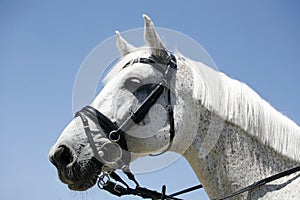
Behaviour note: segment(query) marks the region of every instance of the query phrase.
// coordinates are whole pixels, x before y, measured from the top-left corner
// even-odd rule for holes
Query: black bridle
[[[177,71],[177,63],[174,55],[170,54],[170,58],[168,63],[161,63],[156,57],[152,56],[148,58],[141,58],[135,59],[127,63],[123,68],[136,63],[150,64],[155,67],[164,74],[164,76],[160,83],[154,88],[150,94],[134,112],[120,125],[113,122],[98,110],[90,106],[86,106],[75,114],[75,117],[80,117],[82,121],[87,137],[96,159],[102,163],[102,175],[99,176],[98,183],[99,188],[107,191],[116,196],[135,195],[145,198],[168,200],[180,200],[174,196],[176,196],[202,188],[204,187],[200,184],[170,195],[166,195],[166,186],[163,186],[161,192],[150,190],[146,188],[140,187],[134,176],[129,169],[129,164],[131,160],[131,156],[126,143],[126,132],[134,125],[142,121],[148,113],[151,108],[157,101],[165,90],[167,93],[168,103],[167,107],[169,123],[170,128],[169,129],[170,138],[168,147],[162,152],[156,155],[159,155],[165,152],[171,147],[175,134],[173,107],[171,99],[170,81],[175,74],[173,73]],[[216,200],[225,200],[256,188],[278,179],[300,171],[300,166],[297,166],[261,180],[221,198],[214,199]],[[99,151],[96,146],[92,134],[101,134],[111,142],[109,143],[104,143],[101,147]],[[127,176],[131,180],[136,184],[136,188],[132,189],[120,176],[115,173],[115,169],[121,169]],[[99,124],[103,132],[99,131],[91,131],[87,118],[87,117],[96,124]],[[107,158],[111,152],[109,149],[117,150],[117,155],[114,161]],[[125,187],[110,180],[112,179],[124,185]],[[162,64],[165,68],[159,68]]]
[[[87,136],[95,157],[104,164],[106,164],[103,158],[103,151],[100,156],[99,154],[92,136],[93,131],[91,131],[86,116],[90,119],[95,123],[100,125],[105,135],[104,136],[109,139],[112,143],[117,145],[123,150],[128,153],[124,154],[116,161],[119,169],[128,168],[130,160],[130,154],[128,151],[127,145],[125,137],[127,132],[133,125],[137,124],[143,120],[148,113],[151,108],[157,101],[164,91],[168,92],[167,93],[168,104],[167,107],[169,123],[170,128],[169,129],[170,138],[169,145],[164,152],[168,150],[172,144],[173,139],[175,135],[174,119],[173,114],[173,108],[171,100],[171,95],[170,84],[171,80],[174,76],[177,69],[177,64],[175,56],[171,54],[169,61],[165,67],[163,79],[155,87],[150,94],[130,116],[120,125],[118,125],[114,122],[113,122],[98,110],[90,106],[86,106],[75,114],[75,117],[79,116],[83,123],[85,132]],[[135,59],[127,63],[123,68],[136,63],[141,63],[150,64],[158,69],[162,72],[161,66],[163,63],[159,62],[157,58],[153,56],[147,58],[141,58]]]

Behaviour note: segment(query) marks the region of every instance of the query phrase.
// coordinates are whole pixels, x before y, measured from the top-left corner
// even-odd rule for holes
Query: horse
[[[189,163],[210,198],[214,199],[228,195],[255,182],[294,167],[300,164],[300,127],[294,122],[276,110],[247,85],[209,67],[201,62],[192,60],[177,52],[173,53],[169,52],[159,36],[151,19],[144,14],[144,35],[146,46],[137,48],[127,42],[120,34],[116,31],[117,45],[122,56],[104,79],[104,87],[90,105],[77,113],[74,118],[66,127],[49,153],[49,159],[56,166],[60,180],[72,190],[83,191],[88,189],[96,184],[98,177],[102,172],[107,179],[112,172],[118,169],[128,171],[130,163],[139,158],[168,151],[175,152],[182,155]],[[300,173],[296,172],[250,190],[233,197],[237,199],[300,199]]]

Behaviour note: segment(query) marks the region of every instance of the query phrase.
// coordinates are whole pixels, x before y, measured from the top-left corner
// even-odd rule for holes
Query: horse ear
[[[155,56],[162,61],[165,61],[167,64],[169,60],[169,56],[168,51],[164,44],[162,42],[158,34],[157,33],[153,23],[149,17],[147,15],[143,14],[144,22],[145,23],[144,30],[144,37],[147,43],[150,47],[153,55]]]
[[[120,34],[119,31],[114,32],[116,33],[117,45],[119,50],[122,55],[123,56],[124,56],[129,53],[135,49],[135,47],[127,42]]]

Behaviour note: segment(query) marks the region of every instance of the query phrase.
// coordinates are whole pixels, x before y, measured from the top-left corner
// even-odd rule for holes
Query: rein
[[[86,106],[75,114],[75,117],[80,117],[82,121],[87,137],[96,159],[102,163],[102,173],[99,177],[97,184],[99,188],[119,197],[126,195],[135,195],[144,198],[167,200],[181,200],[175,196],[178,196],[204,187],[200,184],[183,190],[170,195],[166,195],[166,186],[163,184],[161,192],[154,191],[140,186],[132,173],[130,172],[129,165],[131,159],[131,155],[128,149],[125,137],[126,137],[126,131],[130,129],[133,125],[137,124],[145,118],[151,108],[157,101],[165,90],[167,93],[168,103],[167,107],[169,123],[170,128],[169,129],[170,139],[168,147],[160,153],[152,156],[161,155],[170,149],[175,135],[175,131],[173,107],[171,99],[170,81],[174,75],[172,72],[177,70],[177,65],[175,56],[170,53],[170,61],[166,64],[159,62],[158,59],[153,56],[149,58],[141,58],[135,59],[127,63],[123,68],[124,68],[135,63],[151,64],[164,74],[164,76],[160,83],[154,88],[150,94],[134,112],[119,126],[114,122],[113,122],[98,110],[90,106]],[[213,200],[223,200],[231,198],[243,193],[254,189],[273,181],[300,171],[300,166],[298,166],[279,173],[256,182],[250,185],[223,197],[215,199]],[[97,150],[92,134],[101,134],[102,136],[110,141],[103,144]],[[115,171],[117,169],[121,169],[124,174],[127,175],[128,179],[134,182],[136,186],[135,188],[131,188]],[[96,124],[99,124],[104,133],[100,131],[91,131],[87,118],[87,117]],[[113,158],[109,158],[109,154],[113,151],[115,155]],[[163,70],[157,65],[167,65]],[[116,182],[112,181],[113,178]]]
[[[107,191],[116,196],[133,195],[139,196],[143,198],[150,198],[154,200],[156,199],[167,200],[178,200],[180,199],[175,197],[198,189],[200,189],[204,187],[200,184],[186,189],[172,194],[170,195],[166,195],[166,187],[167,186],[163,185],[162,190],[162,192],[159,192],[145,188],[143,188],[137,185],[135,189],[130,188],[125,182],[126,187],[127,188],[125,188],[120,185],[109,180],[106,185],[105,184],[102,188],[98,181],[98,187]],[[220,198],[212,199],[213,200],[223,200],[230,199],[230,198],[238,196],[238,195],[257,188],[264,185],[268,183],[300,171],[300,166],[297,166],[274,175],[258,181],[248,186],[234,192],[228,195],[224,196]],[[118,182],[123,182],[123,180],[121,181]]]

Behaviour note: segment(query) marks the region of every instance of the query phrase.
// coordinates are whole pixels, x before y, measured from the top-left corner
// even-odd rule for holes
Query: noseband
[[[170,128],[169,129],[170,139],[168,147],[164,151],[159,154],[161,154],[168,150],[171,147],[175,132],[173,111],[173,107],[171,101],[171,96],[170,83],[173,76],[177,69],[177,63],[174,55],[170,54],[170,61],[166,64],[160,62],[156,57],[152,56],[148,58],[140,58],[132,60],[126,64],[123,68],[136,63],[150,64],[164,74],[163,79],[156,86],[149,95],[142,103],[122,124],[118,125],[96,109],[90,106],[86,106],[75,114],[75,117],[80,117],[82,121],[87,137],[96,159],[102,162],[105,166],[109,168],[109,172],[115,169],[129,170],[129,163],[131,159],[130,153],[128,149],[125,137],[126,137],[126,132],[134,125],[142,121],[149,112],[151,108],[157,101],[165,90],[167,93],[168,103],[167,108],[169,124]],[[114,161],[109,161],[106,159],[109,153],[107,149],[107,145],[104,145],[98,150],[95,144],[92,134],[101,134],[109,140],[114,146],[116,151],[119,151]],[[92,120],[95,124],[99,124],[105,135],[99,131],[97,132],[91,130],[88,122],[87,117]],[[167,65],[162,68],[166,70],[162,71],[161,65]],[[134,136],[129,136],[134,138]]]

